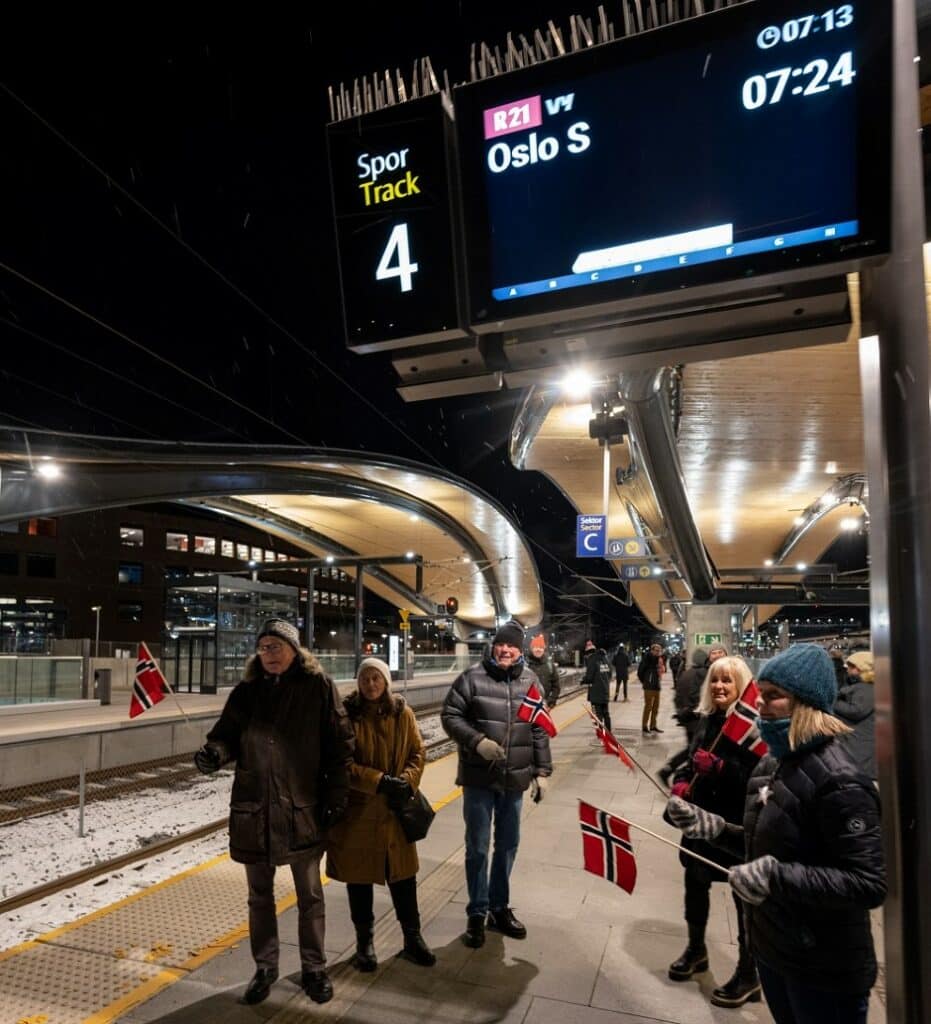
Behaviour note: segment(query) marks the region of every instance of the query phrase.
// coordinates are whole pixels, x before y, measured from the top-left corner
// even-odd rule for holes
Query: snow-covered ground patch
[[[129,794],[120,798],[87,803],[84,813],[85,838],[78,838],[78,809],[68,809],[0,826],[0,899],[8,898],[42,884],[138,849],[139,861],[110,873],[103,870],[98,878],[13,911],[0,918],[0,951],[70,922],[228,851],[228,838],[226,830],[147,859],[144,848],[156,840],[184,833],[227,817],[233,773],[230,768],[213,775]],[[439,715],[431,715],[418,722],[426,743],[441,738]]]

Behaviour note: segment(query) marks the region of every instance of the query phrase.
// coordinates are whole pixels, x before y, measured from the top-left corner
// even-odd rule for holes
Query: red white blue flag
[[[737,745],[746,748],[758,758],[762,757],[769,751],[766,743],[761,739],[757,723],[758,719],[757,700],[759,693],[755,680],[751,680],[741,696],[730,709],[721,733]]]
[[[615,756],[632,772],[636,772],[636,766],[621,744],[611,732],[606,730],[600,723],[596,727],[596,736],[601,741],[605,753],[611,755]]]
[[[169,687],[156,661],[149,651],[146,644],[142,641],[139,645],[137,663],[129,713],[129,718],[135,718],[165,698],[169,691]]]
[[[557,729],[544,701],[535,684],[531,684],[517,712],[517,719],[539,726],[552,737],[557,734]]]
[[[587,803],[579,801],[579,820],[582,833],[584,869],[609,881],[632,893],[636,884],[637,870],[627,822]]]

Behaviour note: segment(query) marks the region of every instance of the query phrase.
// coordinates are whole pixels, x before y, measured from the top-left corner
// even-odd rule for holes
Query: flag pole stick
[[[692,851],[688,847],[682,846],[646,828],[629,821],[626,819],[621,819],[630,827],[638,830],[674,848],[680,852],[685,854],[729,876],[730,870],[705,857]]]
[[[669,794],[653,776],[645,770],[641,764],[637,761],[625,746],[624,749],[630,759],[643,774],[657,789],[664,798],[668,799]],[[591,709],[590,705],[586,704],[585,708],[592,720],[604,730],[604,723],[600,721]],[[618,744],[620,746],[619,742],[610,730],[605,730]]]

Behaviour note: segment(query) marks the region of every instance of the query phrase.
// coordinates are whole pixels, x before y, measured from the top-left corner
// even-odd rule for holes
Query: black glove
[[[347,803],[328,803],[324,805],[320,817],[320,822],[322,830],[328,830],[342,820],[346,813],[347,807]]]
[[[413,794],[412,788],[406,780],[385,774],[378,783],[377,792],[384,794],[390,808],[401,807]]]
[[[194,754],[194,764],[201,773],[208,774],[215,772],[221,767],[221,757],[219,752],[213,747],[209,745],[205,745]]]

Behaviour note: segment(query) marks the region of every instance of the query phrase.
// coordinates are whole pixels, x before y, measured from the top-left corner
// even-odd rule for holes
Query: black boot
[[[733,975],[726,984],[714,989],[709,1001],[714,1005],[731,1008],[741,1006],[747,1002],[759,1002],[761,998],[761,986],[752,955],[741,950],[739,962]]]
[[[253,1005],[262,1001],[268,996],[270,988],[278,978],[278,971],[274,968],[258,968],[244,993],[243,1000],[246,1004]]]
[[[373,931],[371,926],[356,928],[356,952],[352,960],[353,966],[361,972],[369,973],[375,971],[377,967],[377,960],[373,943]]]
[[[669,966],[668,973],[669,978],[676,981],[684,981],[690,979],[693,974],[706,971],[709,965],[707,952],[704,940],[704,927],[688,924],[689,938],[688,944],[682,955]]]
[[[427,946],[420,931],[419,926],[411,927],[402,927],[404,938],[404,947],[399,956],[415,964],[426,967],[432,967],[436,962],[436,957]]]
[[[485,942],[485,914],[469,915],[467,922],[467,929],[463,936],[463,941],[465,945],[473,948],[479,948],[483,946]]]

